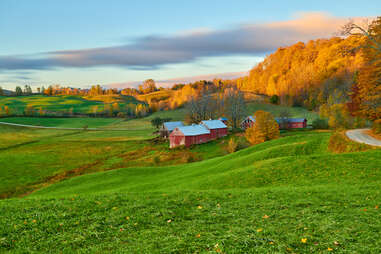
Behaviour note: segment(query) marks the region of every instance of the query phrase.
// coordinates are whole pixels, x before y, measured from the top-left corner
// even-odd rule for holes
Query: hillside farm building
[[[207,142],[227,135],[228,131],[227,126],[220,120],[203,120],[200,124],[196,125],[195,124],[188,126],[181,126],[177,127],[169,134],[170,148],[174,148],[179,146],[183,146],[188,147],[195,144],[199,144]]]
[[[208,129],[210,130],[210,139],[216,139],[227,135],[228,133],[227,126],[220,120],[205,120],[200,123],[203,125]]]
[[[274,119],[276,120],[280,127],[280,129],[284,129],[287,128],[291,129],[296,128],[306,128],[307,126],[307,119],[303,118],[293,118],[285,119],[278,118]],[[287,126],[284,126],[285,125]]]
[[[160,136],[163,137],[168,138],[170,133],[177,127],[181,127],[185,125],[180,121],[173,121],[171,122],[164,122],[161,128],[160,129]]]
[[[170,143],[170,148],[178,147],[179,146],[183,146],[188,147],[194,144],[199,144],[207,142],[210,140],[210,130],[208,130],[205,126],[201,125],[193,125],[189,126],[177,127],[170,133],[169,137]]]
[[[246,117],[243,121],[242,121],[240,125],[242,127],[240,128],[244,130],[253,126],[255,122],[255,117],[251,116]]]
[[[278,124],[280,129],[289,129],[302,128],[306,128],[307,126],[307,119],[303,118],[291,118],[285,119],[279,118],[275,118],[275,119]],[[241,123],[241,128],[245,130],[246,129],[253,126],[255,122],[255,117],[253,116],[247,116]]]

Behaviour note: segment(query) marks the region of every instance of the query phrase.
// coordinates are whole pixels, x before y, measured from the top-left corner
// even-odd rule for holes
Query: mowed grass
[[[380,253],[381,241],[379,237],[381,230],[381,214],[379,208],[381,204],[381,153],[380,149],[354,153],[332,154],[326,150],[330,132],[292,132],[289,136],[248,148],[235,153],[198,162],[173,166],[124,168],[72,178],[37,191],[27,198],[0,201],[0,211],[3,217],[0,223],[0,248],[5,251],[16,252],[47,252],[53,249],[66,253],[80,252],[179,253]]]

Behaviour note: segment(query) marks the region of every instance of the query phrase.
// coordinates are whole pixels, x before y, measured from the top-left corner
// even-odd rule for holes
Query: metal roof
[[[164,127],[169,131],[173,131],[176,127],[180,127],[185,125],[180,121],[174,121],[172,122],[167,122],[163,123]]]
[[[307,119],[303,118],[290,118],[289,117],[288,122],[303,122]],[[281,118],[275,118],[275,119],[278,123],[283,121],[283,119]]]
[[[180,131],[186,136],[194,136],[206,134],[210,134],[210,131],[204,126],[200,124],[198,125],[194,125],[178,127],[176,128]]]
[[[200,123],[204,125],[209,129],[213,129],[226,128],[228,127],[220,120],[205,120]]]
[[[225,117],[221,117],[217,120],[227,121],[228,119]]]

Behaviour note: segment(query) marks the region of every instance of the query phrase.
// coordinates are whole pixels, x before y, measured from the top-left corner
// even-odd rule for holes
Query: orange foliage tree
[[[275,120],[271,113],[259,110],[254,114],[255,121],[254,125],[251,127],[246,129],[245,136],[248,141],[252,144],[257,144],[270,140],[278,138],[280,134],[279,133],[279,128],[278,124]]]

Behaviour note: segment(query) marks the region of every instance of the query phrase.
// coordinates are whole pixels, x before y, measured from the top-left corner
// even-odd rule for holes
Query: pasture
[[[81,252],[120,252],[143,253],[169,252],[192,253],[196,252],[227,253],[310,253],[349,252],[372,253],[380,252],[381,213],[378,208],[381,204],[380,194],[381,174],[381,149],[354,153],[332,154],[326,149],[330,132],[291,132],[285,137],[248,148],[235,153],[198,162],[168,166],[128,167],[70,178],[37,191],[25,198],[0,201],[0,208],[3,218],[0,222],[1,234],[0,249],[13,252],[44,252],[58,248],[64,253]]]
[[[42,109],[49,112],[67,112],[72,111],[73,113],[84,114],[92,113],[96,107],[97,112],[104,110],[104,105],[116,102],[122,108],[129,104],[135,104],[140,103],[134,97],[128,96],[107,96],[107,95],[95,97],[85,97],[73,95],[59,95],[55,96],[37,95],[30,96],[24,96],[10,97],[0,96],[0,108],[8,106],[12,115],[22,115],[27,106],[32,106],[36,110]]]

